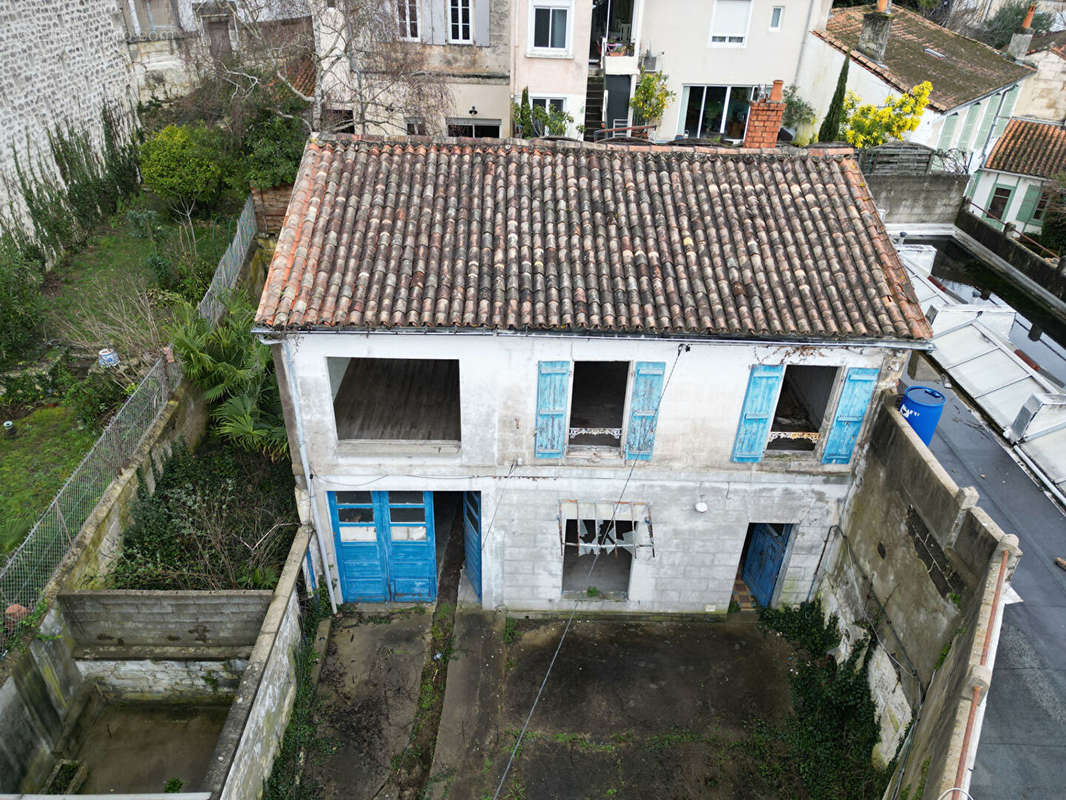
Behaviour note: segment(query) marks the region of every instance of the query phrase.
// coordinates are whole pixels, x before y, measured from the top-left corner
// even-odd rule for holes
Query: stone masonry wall
[[[23,168],[27,163],[28,149],[36,155],[47,154],[43,163],[52,168],[46,131],[60,121],[87,128],[99,142],[102,130],[100,111],[109,101],[132,113],[133,81],[123,24],[115,0],[0,0],[0,175],[0,209],[6,214],[12,201],[18,214],[22,212],[21,198],[11,196],[10,189],[16,187],[14,151],[18,151]]]
[[[922,709],[912,729],[905,779],[917,785],[915,776],[927,754],[937,752],[943,758],[959,698],[953,688],[959,668],[966,673],[966,657],[975,626],[975,610],[987,604],[987,582],[1000,550],[1007,545],[1017,559],[1016,539],[1006,536],[976,504],[978,496],[975,489],[958,487],[888,400],[879,409],[857,487],[847,503],[840,529],[831,540],[819,593],[826,613],[838,615],[844,639],[839,657],[848,655],[857,642],[874,633],[874,650],[869,667],[869,683],[881,725],[881,740],[873,755],[879,764],[891,761],[917,707]]]

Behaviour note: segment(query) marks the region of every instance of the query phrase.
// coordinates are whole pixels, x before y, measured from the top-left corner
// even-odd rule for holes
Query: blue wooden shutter
[[[785,370],[784,365],[756,365],[751,368],[751,372],[738,427],[732,457],[733,462],[757,462],[761,460],[771,426],[780,384]]]
[[[845,464],[849,462],[862,425],[879,373],[877,368],[853,368],[848,370],[837,406],[835,415],[823,449],[822,462],[829,464]]]
[[[567,422],[566,417],[569,389],[570,361],[543,361],[538,363],[537,411],[535,434],[535,457],[540,458],[562,458],[565,449]]]
[[[650,460],[653,450],[658,409],[662,391],[665,368],[665,362],[636,362],[630,398],[630,414],[626,440],[625,455],[626,459]]]

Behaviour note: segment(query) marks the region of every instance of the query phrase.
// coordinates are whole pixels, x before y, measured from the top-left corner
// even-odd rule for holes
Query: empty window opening
[[[448,136],[455,137],[482,138],[500,138],[501,122],[497,120],[486,120],[478,121],[474,120],[448,119],[447,124]]]
[[[574,371],[568,440],[570,445],[584,446],[619,447],[621,442],[629,368],[629,362],[578,361],[574,365]]]
[[[562,592],[566,595],[613,600],[627,600],[632,565],[638,550],[646,550],[649,556],[654,556],[649,508],[645,503],[623,503],[566,501],[561,505],[560,530],[563,554],[563,571]]]
[[[836,367],[789,365],[786,368],[770,434],[767,450],[814,451],[821,435],[821,429],[838,371]]]
[[[459,365],[457,360],[329,358],[327,362],[332,392],[338,439],[347,440],[431,441],[460,442],[460,408]]]

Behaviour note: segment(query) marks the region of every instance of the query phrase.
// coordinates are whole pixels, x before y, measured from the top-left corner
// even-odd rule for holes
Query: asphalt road
[[[976,486],[981,496],[979,504],[1006,532],[1018,535],[1023,554],[1011,584],[1024,601],[1007,605],[970,792],[976,800],[1041,800],[1066,797],[1066,635],[1066,573],[1053,564],[1055,556],[1066,556],[1066,517],[1004,449],[998,437],[948,390],[949,401],[930,448],[958,484]]]

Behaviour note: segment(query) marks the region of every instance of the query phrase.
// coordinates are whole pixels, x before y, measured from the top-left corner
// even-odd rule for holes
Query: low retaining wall
[[[1008,263],[1011,268],[1032,281],[1061,301],[1066,301],[1066,271],[1060,266],[1045,259],[1004,234],[1003,232],[966,209],[965,206],[959,210],[955,222],[956,227]],[[1024,283],[1018,282],[1018,288],[1026,290]]]
[[[257,800],[269,775],[288,722],[296,691],[296,661],[301,631],[297,584],[312,533],[311,527],[303,526],[297,533],[233,703],[211,760],[211,766],[205,781],[215,800]]]
[[[108,487],[82,527],[70,548],[60,563],[50,585],[45,591],[45,600],[50,603],[57,592],[93,587],[108,572],[120,552],[123,532],[131,521],[131,511],[142,481],[154,492],[155,478],[170,455],[175,441],[183,440],[190,449],[196,446],[205,433],[208,411],[201,394],[186,380],[182,380],[128,465]]]
[[[969,176],[950,173],[932,173],[919,175],[898,175],[876,174],[866,176],[867,185],[876,207],[885,212],[885,222],[892,225],[909,224],[953,224],[958,211],[959,204],[964,194]]]
[[[257,227],[259,232],[275,236],[281,232],[292,191],[292,185],[265,190],[252,189],[251,194],[254,202]]]
[[[113,590],[109,591],[82,591],[60,594],[58,601],[79,649],[108,646],[122,647],[188,647],[198,651],[214,648],[247,647],[255,641],[273,594],[269,591],[158,591]]]
[[[989,582],[997,579],[1002,553],[1007,552],[1010,574],[1020,554],[1016,537],[1006,535],[977,505],[977,490],[958,487],[896,410],[891,398],[885,398],[874,424],[858,487],[847,503],[839,535],[833,539],[826,558],[827,568],[819,590],[826,612],[838,614],[843,634],[842,657],[872,632],[875,638],[868,679],[881,724],[881,740],[874,754],[878,763],[889,763],[900,749],[902,767],[893,782],[910,789],[911,798],[936,797],[935,787],[950,788],[961,743],[954,731],[958,714],[968,716],[969,702],[958,690],[971,668],[974,637],[980,638],[990,603]],[[907,741],[900,741],[910,725]]]

